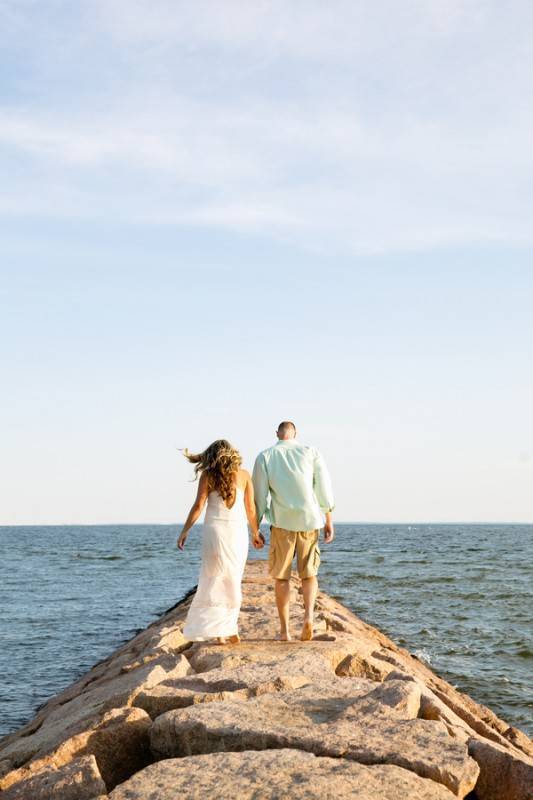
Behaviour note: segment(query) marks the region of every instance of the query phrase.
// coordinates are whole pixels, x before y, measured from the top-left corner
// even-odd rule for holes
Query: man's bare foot
[[[240,641],[240,637],[237,633],[236,635],[233,635],[228,638],[228,642],[231,644],[239,644],[241,640]]]
[[[313,624],[310,622],[304,622],[301,634],[300,641],[309,641],[313,639]]]

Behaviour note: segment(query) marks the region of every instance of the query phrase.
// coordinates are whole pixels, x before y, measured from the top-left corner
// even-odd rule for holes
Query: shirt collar
[[[287,446],[298,445],[298,442],[296,438],[291,438],[293,439],[288,439],[284,440],[278,439],[277,443],[276,441],[276,446]]]

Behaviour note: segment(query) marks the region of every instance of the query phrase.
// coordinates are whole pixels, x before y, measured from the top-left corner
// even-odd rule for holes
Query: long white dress
[[[220,495],[216,491],[209,492],[202,536],[202,559],[198,587],[189,610],[183,632],[187,639],[197,641],[217,637],[226,637],[238,634],[238,619],[242,597],[241,583],[248,552],[248,531],[243,489],[237,488],[234,504],[229,509]]]

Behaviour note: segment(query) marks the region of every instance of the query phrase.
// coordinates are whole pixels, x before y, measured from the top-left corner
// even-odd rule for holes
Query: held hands
[[[324,542],[327,544],[332,542],[334,538],[334,527],[332,521],[326,521],[324,528]]]
[[[265,541],[264,537],[259,530],[258,532],[252,535],[252,543],[254,548],[257,549],[261,549],[264,547]]]
[[[252,544],[255,549],[262,549],[265,544],[265,540],[263,535],[258,531],[257,533],[252,535]],[[188,532],[182,531],[177,541],[177,547],[183,551],[188,536]]]

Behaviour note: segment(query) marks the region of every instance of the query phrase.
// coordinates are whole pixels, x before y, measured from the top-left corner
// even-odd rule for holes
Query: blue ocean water
[[[356,613],[426,661],[456,687],[492,709],[511,724],[533,734],[532,694],[533,636],[531,615],[533,594],[533,525],[366,525],[337,525],[335,543],[322,547],[321,588],[339,599]],[[177,526],[131,525],[115,526],[0,527],[0,736],[12,731],[34,715],[36,708],[153,620],[195,585],[198,573],[201,525],[191,533],[185,554],[175,550]],[[249,556],[265,558],[266,550]]]

